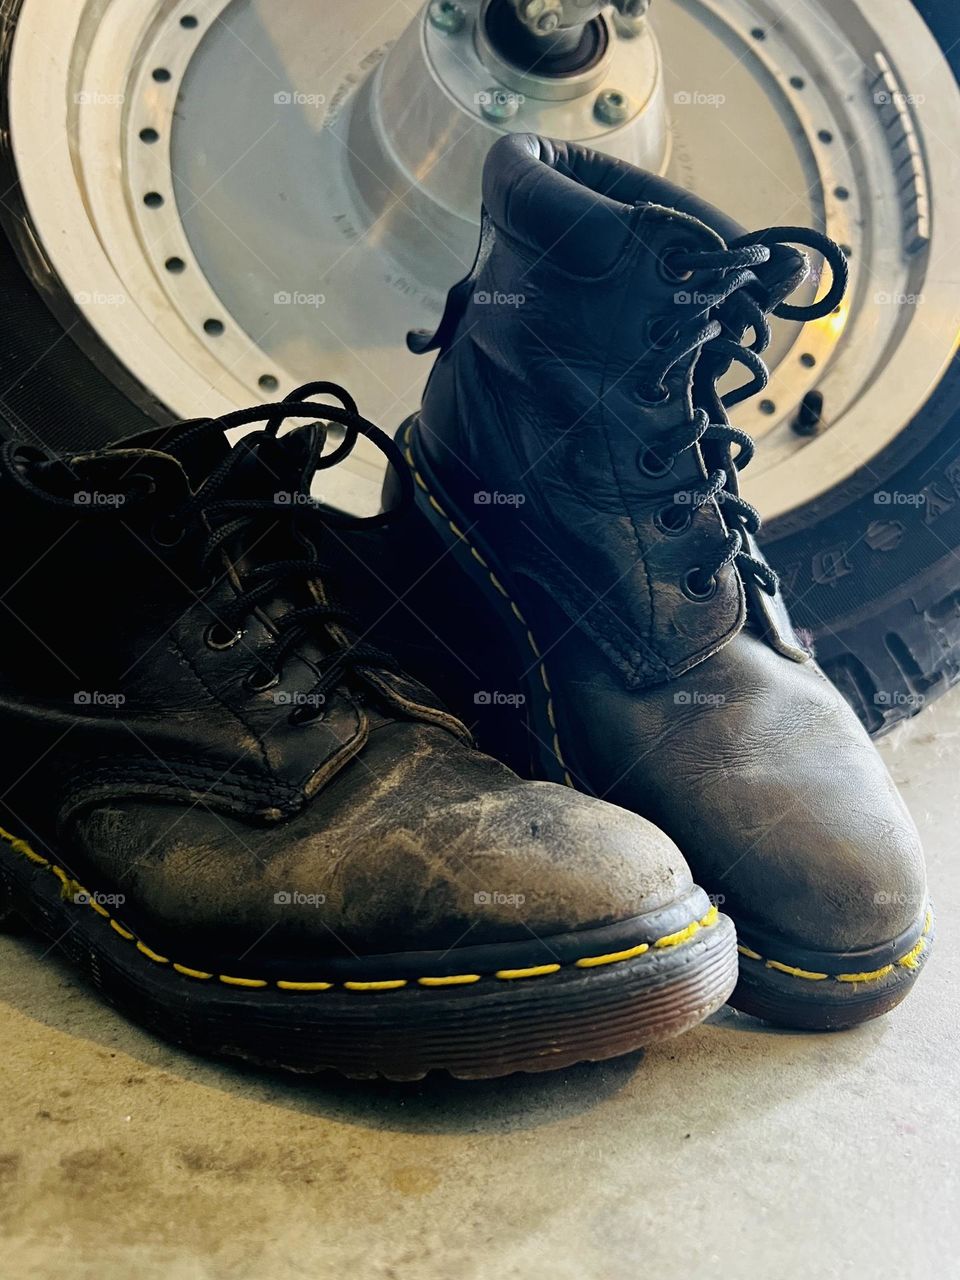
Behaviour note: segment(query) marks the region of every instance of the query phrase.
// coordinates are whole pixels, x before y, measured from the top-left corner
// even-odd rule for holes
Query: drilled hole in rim
[[[850,193],[846,187],[842,186],[838,186],[834,188],[834,195],[838,200],[845,201],[849,199]]]
[[[716,593],[718,586],[718,581],[716,577],[712,577],[706,582],[702,581],[702,570],[697,567],[687,572],[682,583],[682,589],[685,595],[696,601],[705,601],[711,599]]]
[[[810,353],[802,353],[800,356],[800,362],[804,367],[811,368],[816,365],[816,357]]]
[[[659,509],[655,515],[655,523],[660,530],[669,535],[674,536],[685,532],[690,526],[692,522],[692,512],[689,506],[673,502],[666,505]]]
[[[210,318],[204,321],[203,327],[205,332],[211,336],[219,336],[223,334],[225,330],[223,322],[215,318]]]
[[[153,80],[158,83],[165,83],[171,81],[171,73],[167,68],[161,67],[153,69],[152,76]]]
[[[279,386],[279,381],[275,375],[269,374],[263,374],[258,380],[258,384],[261,389],[267,392],[275,392]]]
[[[789,82],[792,88],[799,90],[805,88],[805,80],[799,76],[791,76]]]
[[[817,134],[818,139],[823,143],[828,144],[833,142],[833,136],[832,132],[826,129],[820,129]]]
[[[185,271],[186,267],[186,263],[180,258],[176,256],[172,256],[165,261],[165,266],[168,271],[174,274],[179,274]]]
[[[769,399],[762,399],[758,406],[761,412],[767,415],[773,415],[776,411],[776,406],[775,402]]]
[[[141,141],[147,144],[153,144],[157,142],[160,136],[157,130],[151,127],[146,127],[141,129],[138,136]]]
[[[161,207],[165,203],[162,194],[158,192],[152,191],[146,193],[143,198],[143,203],[148,207],[152,209]]]
[[[642,473],[652,478],[661,478],[671,472],[676,456],[668,453],[664,458],[652,446],[642,446],[637,455],[637,466]]]
[[[756,40],[761,41],[766,38],[766,33],[765,29],[758,27],[754,27],[750,33],[752,38]]]
[[[220,651],[232,648],[241,638],[242,632],[228,628],[221,621],[216,621],[207,628],[205,635],[205,642],[209,648]]]
[[[198,19],[192,15],[185,15],[180,18],[180,26],[185,29],[195,29],[198,25]]]

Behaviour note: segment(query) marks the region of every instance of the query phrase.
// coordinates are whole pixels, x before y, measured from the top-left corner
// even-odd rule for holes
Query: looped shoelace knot
[[[806,227],[774,227],[746,236],[723,249],[693,250],[676,247],[664,252],[661,265],[670,280],[687,283],[698,273],[712,273],[711,291],[697,293],[697,312],[686,321],[679,320],[651,330],[651,346],[664,357],[655,386],[639,391],[645,403],[658,404],[667,398],[664,380],[676,364],[697,350],[713,352],[720,363],[738,362],[753,375],[752,380],[719,399],[724,410],[765,389],[770,374],[761,356],[772,338],[768,315],[804,322],[830,314],[842,300],[847,287],[848,265],[840,246],[823,234]],[[708,475],[702,488],[691,494],[678,489],[673,501],[683,501],[692,515],[712,502],[722,503],[728,532],[722,553],[713,561],[689,571],[683,589],[694,598],[707,599],[714,593],[719,573],[732,562],[773,596],[780,585],[774,569],[746,551],[746,535],[756,536],[762,524],[756,508],[728,487],[728,469],[719,466]],[[830,288],[821,300],[804,306],[781,303],[768,307],[754,294],[764,286],[754,269],[769,264],[774,255],[792,245],[803,245],[821,253],[833,272]],[[727,422],[711,422],[708,411],[696,407],[692,416],[668,441],[668,453],[650,450],[665,473],[679,454],[702,443],[711,442],[739,450],[729,470],[743,470],[754,456],[754,442],[747,433]],[[807,278],[806,262],[781,282],[788,295]],[[745,346],[741,336],[752,328],[753,340]]]
[[[263,422],[263,430],[242,437],[185,502],[160,514],[153,527],[162,524],[166,536],[156,538],[162,545],[175,546],[191,529],[200,542],[197,553],[202,576],[214,571],[223,549],[240,546],[240,540],[266,517],[287,523],[293,542],[302,543],[306,554],[242,567],[233,600],[214,615],[206,633],[208,646],[219,651],[231,648],[241,639],[244,620],[259,606],[276,597],[282,584],[319,582],[331,569],[313,553],[313,541],[303,535],[310,524],[348,529],[385,525],[413,503],[413,481],[399,448],[387,434],[360,415],[350,394],[334,383],[315,382],[296,388],[284,400],[182,424],[168,446],[171,452],[183,456],[197,437]],[[285,658],[318,626],[334,649],[327,661],[310,663],[317,672],[317,681],[290,716],[295,722],[320,718],[327,695],[349,674],[363,678],[364,669],[397,669],[395,659],[375,646],[353,638],[342,628],[357,626],[354,615],[324,594],[322,599],[290,609],[272,622],[273,639],[257,657],[245,683],[254,693],[279,683]],[[243,486],[235,480],[252,455],[278,439],[281,425],[290,418],[339,423],[345,437],[331,453],[311,460],[302,494],[285,506],[270,499],[229,496]],[[358,518],[320,507],[308,498],[311,475],[335,466],[351,453],[361,435],[378,447],[398,474],[401,497],[392,511]],[[41,452],[20,446],[4,452],[3,464],[20,485],[39,498],[77,511],[104,514],[103,509],[80,506],[43,486],[46,473],[65,465]],[[125,513],[155,497],[156,482],[130,468],[128,455],[117,454],[116,464],[126,464],[124,501],[113,506],[113,514]],[[340,404],[316,402],[319,395],[333,396]],[[107,452],[98,456],[101,463],[112,461]]]

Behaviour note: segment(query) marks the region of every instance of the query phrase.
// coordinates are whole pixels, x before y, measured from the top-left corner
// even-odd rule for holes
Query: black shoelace
[[[180,453],[198,436],[264,422],[264,429],[243,437],[186,501],[162,514],[153,525],[159,542],[171,548],[194,529],[201,539],[198,553],[201,574],[215,574],[221,552],[229,546],[236,561],[236,549],[268,519],[285,522],[292,543],[304,545],[305,554],[258,564],[244,569],[230,607],[220,610],[207,632],[207,643],[214,649],[229,649],[242,638],[243,623],[258,606],[276,597],[282,585],[320,583],[331,574],[330,566],[316,556],[311,531],[322,532],[324,525],[346,530],[385,525],[413,502],[413,479],[398,447],[387,434],[359,414],[352,396],[334,383],[314,382],[295,389],[283,401],[231,412],[221,417],[182,424],[169,448]],[[359,518],[320,507],[309,499],[309,479],[297,501],[284,507],[267,498],[230,497],[231,486],[251,454],[277,441],[281,425],[290,418],[339,423],[345,435],[334,450],[311,461],[312,474],[333,468],[351,453],[361,434],[377,446],[396,470],[401,485],[400,501],[393,510]],[[252,692],[261,692],[280,682],[284,660],[316,629],[321,628],[333,651],[324,662],[312,662],[318,681],[290,715],[295,722],[320,718],[327,695],[345,679],[373,669],[396,670],[396,660],[374,645],[351,638],[349,629],[358,627],[354,615],[324,593],[322,598],[290,610],[271,623],[275,634],[246,679]],[[3,460],[19,482],[36,496],[82,513],[98,513],[98,508],[79,506],[43,487],[44,471],[62,465],[35,450],[14,447]],[[153,486],[135,473],[129,476],[121,511],[153,497]],[[334,396],[340,404],[318,403],[313,396]]]
[[[765,389],[770,375],[761,355],[772,339],[768,315],[805,322],[832,313],[846,293],[848,265],[840,246],[826,236],[806,227],[774,227],[749,235],[723,249],[698,251],[676,248],[665,255],[664,268],[682,288],[699,272],[710,272],[713,289],[698,299],[697,312],[686,321],[653,321],[649,334],[651,347],[662,352],[663,360],[656,385],[640,391],[645,403],[660,404],[668,397],[663,381],[674,366],[697,350],[712,353],[722,368],[734,360],[754,374],[752,380],[719,399],[724,410]],[[762,523],[755,507],[730,489],[727,467],[711,470],[702,488],[691,495],[679,490],[673,500],[683,502],[691,516],[712,501],[722,502],[728,533],[722,553],[713,561],[690,570],[683,583],[686,593],[698,599],[709,599],[716,590],[718,576],[727,565],[734,563],[773,596],[779,588],[779,579],[771,567],[748,552],[745,535],[757,535]],[[753,269],[769,264],[776,251],[797,243],[821,253],[833,272],[830,288],[821,300],[802,307],[783,302],[770,308],[755,295],[764,285]],[[731,472],[747,467],[755,451],[750,435],[726,422],[712,422],[707,411],[699,407],[669,441],[666,452],[650,449],[652,473],[667,474],[679,454],[709,440],[738,453],[728,464]],[[782,282],[790,293],[807,277],[805,266]],[[745,346],[741,338],[752,327],[754,340]]]

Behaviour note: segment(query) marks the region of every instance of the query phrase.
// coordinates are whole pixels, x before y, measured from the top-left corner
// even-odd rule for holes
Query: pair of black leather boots
[[[729,422],[715,387],[734,360],[752,376],[727,405],[761,388],[770,314],[801,320],[832,310],[846,286],[843,254],[823,236],[791,227],[750,235],[714,210],[655,176],[578,148],[513,134],[492,148],[485,174],[482,239],[474,271],[451,291],[439,332],[410,339],[419,350],[440,349],[422,408],[394,441],[363,419],[344,390],[317,382],[279,404],[159,431],[101,452],[58,456],[10,443],[0,457],[3,631],[0,701],[5,736],[0,884],[6,906],[41,929],[118,1006],[167,1037],[197,1049],[293,1068],[412,1079],[435,1067],[466,1077],[545,1069],[622,1053],[692,1027],[724,1003],[791,1027],[842,1028],[888,1010],[908,992],[931,948],[932,924],[917,833],[869,739],[794,632],[755,540],[759,519],[736,489],[752,443]],[[344,458],[363,434],[392,462],[387,512],[364,527],[308,500],[314,475]],[[808,269],[796,243],[823,252],[834,276],[824,299],[808,308],[787,303]],[[466,723],[517,772],[474,748]],[[329,422],[343,426],[343,442],[324,450]],[[231,448],[226,429],[260,424]]]

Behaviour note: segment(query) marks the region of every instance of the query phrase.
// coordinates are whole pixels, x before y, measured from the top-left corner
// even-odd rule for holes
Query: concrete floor
[[[960,692],[959,688],[881,744],[926,839],[939,926],[938,947],[911,1000],[883,1020],[841,1035],[776,1034],[726,1010],[693,1034],[643,1055],[541,1077],[517,1077],[481,1086],[438,1079],[411,1086],[305,1081],[215,1065],[174,1050],[121,1020],[27,937],[0,939],[0,1109],[0,1275],[108,1280],[284,1280],[288,1277],[426,1280],[634,1280],[638,1274],[798,1278],[956,1276],[960,1235],[957,1008],[960,775]]]

